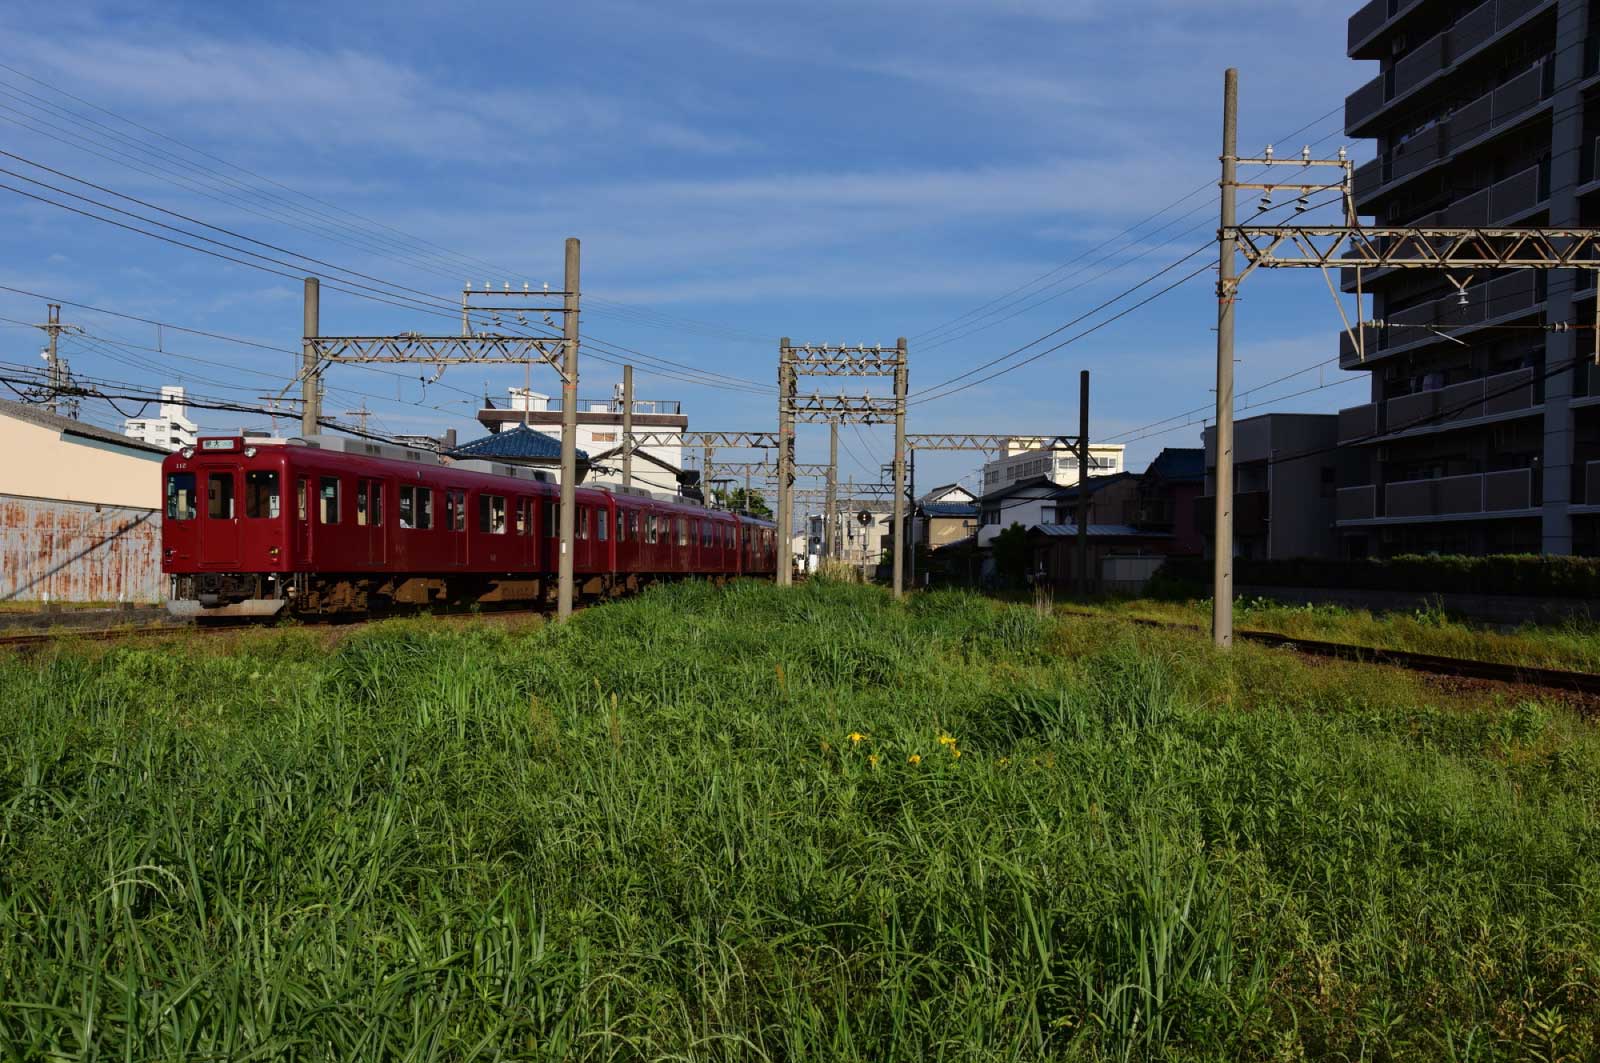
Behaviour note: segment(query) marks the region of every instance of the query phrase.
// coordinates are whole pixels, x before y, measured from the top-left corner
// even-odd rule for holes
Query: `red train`
[[[332,438],[287,441],[221,437],[201,439],[164,460],[165,517],[162,527],[163,571],[171,577],[170,612],[197,617],[339,614],[406,605],[554,601],[559,553],[559,486],[542,472],[478,461],[443,464],[427,452]],[[772,523],[642,492],[579,486],[576,491],[575,593],[588,598],[620,594],[654,580],[689,577],[773,576],[777,558],[776,528]]]

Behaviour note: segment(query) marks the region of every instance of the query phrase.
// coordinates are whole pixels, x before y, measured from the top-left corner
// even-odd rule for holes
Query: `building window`
[[[613,443],[617,441],[617,433],[613,432],[594,432],[592,436],[593,441],[597,443]]]
[[[275,471],[248,471],[245,478],[246,493],[245,502],[246,516],[253,518],[277,518],[280,514],[279,487],[279,474]]]
[[[339,523],[340,510],[339,505],[339,481],[337,477],[321,477],[319,483],[319,519],[321,524],[330,525]]]
[[[196,514],[195,496],[196,488],[196,479],[194,473],[174,473],[167,476],[166,489],[166,518],[173,520],[189,520],[194,518]]]

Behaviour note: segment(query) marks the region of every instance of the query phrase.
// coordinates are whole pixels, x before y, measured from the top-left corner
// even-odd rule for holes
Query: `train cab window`
[[[196,516],[196,476],[192,473],[173,473],[168,475],[166,482],[166,517],[170,520],[190,520]]]
[[[275,471],[248,471],[245,476],[245,512],[247,517],[256,518],[276,518],[280,515],[279,474]]]
[[[478,521],[479,531],[491,534],[504,534],[506,529],[506,501],[504,497],[484,494],[479,494],[478,499]]]
[[[382,526],[382,482],[370,479],[362,479],[358,481],[356,496],[356,523],[361,526]]]
[[[402,529],[426,530],[431,527],[431,488],[402,485],[399,490],[399,524]]]
[[[234,477],[232,472],[208,474],[207,482],[208,516],[213,519],[230,519],[234,517]]]
[[[321,477],[319,484],[319,520],[321,524],[330,525],[339,523],[340,518],[339,481],[338,477]]]
[[[544,506],[545,533],[547,537],[557,537],[559,533],[559,502],[546,502]]]

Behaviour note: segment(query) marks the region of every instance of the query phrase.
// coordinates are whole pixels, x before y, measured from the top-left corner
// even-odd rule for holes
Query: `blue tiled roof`
[[[1169,448],[1162,450],[1147,469],[1147,473],[1168,480],[1201,480],[1204,476],[1205,452],[1203,448]]]
[[[919,508],[927,517],[968,517],[976,515],[978,510],[976,505],[965,503],[924,503]]]
[[[481,458],[511,460],[559,460],[561,456],[561,445],[558,439],[524,425],[516,426],[461,445],[448,453],[453,458]],[[578,461],[588,461],[588,456],[585,451],[577,450]]]

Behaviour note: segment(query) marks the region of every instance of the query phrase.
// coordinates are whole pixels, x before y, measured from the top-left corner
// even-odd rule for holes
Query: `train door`
[[[236,504],[236,475],[234,469],[204,469],[206,499],[205,522],[199,542],[198,560],[201,564],[218,565],[237,564],[239,556],[239,531]]]
[[[310,532],[309,503],[309,482],[307,477],[302,475],[295,479],[294,512],[294,557],[297,567],[306,567],[312,559],[312,544]]]
[[[449,545],[449,563],[457,568],[467,564],[466,504],[466,494],[464,490],[445,489],[445,528]]]
[[[385,559],[383,484],[382,480],[362,478],[357,481],[356,504],[357,537],[361,540],[362,556],[367,564],[373,566],[383,566]]]

